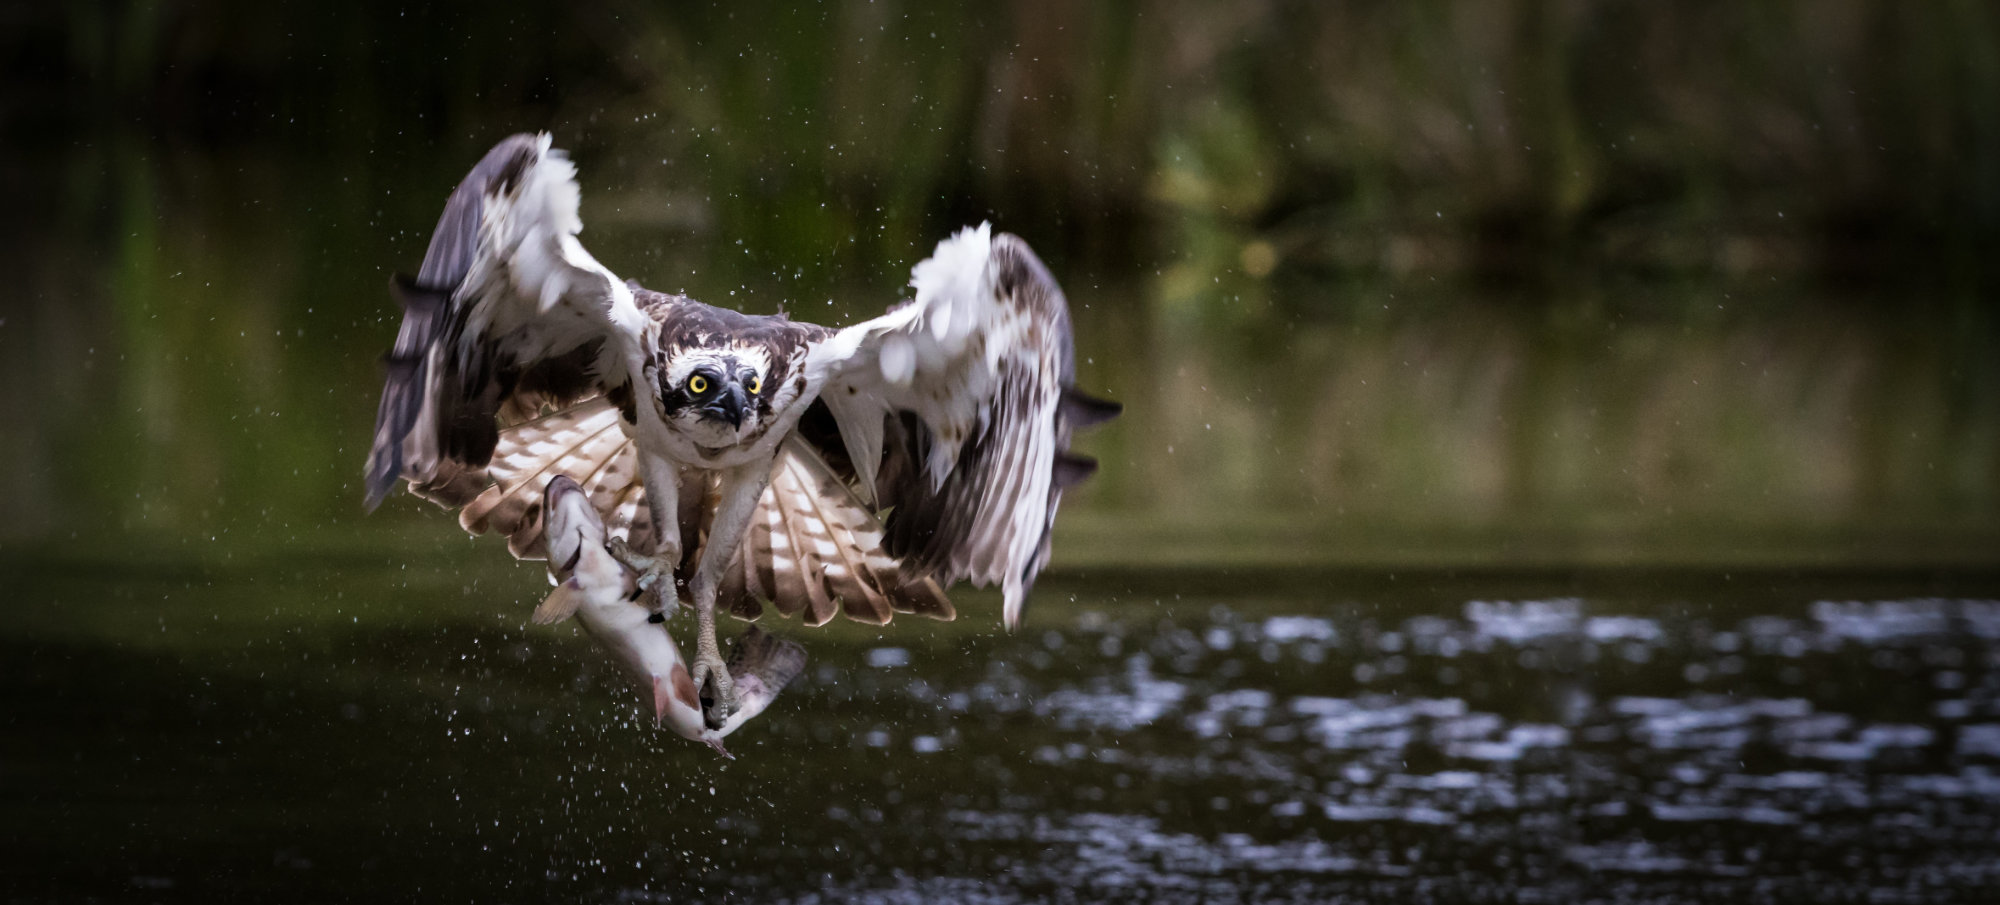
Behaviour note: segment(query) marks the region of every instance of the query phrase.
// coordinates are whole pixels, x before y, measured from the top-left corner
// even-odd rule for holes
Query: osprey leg
[[[705,689],[711,690],[713,703],[706,716],[712,728],[719,727],[734,712],[736,704],[733,680],[721,656],[715,633],[715,609],[719,578],[734,556],[770,478],[771,462],[757,461],[723,472],[720,500],[691,583],[698,622],[697,654],[691,676],[698,691]]]
[[[676,465],[666,458],[649,454],[642,450],[639,454],[644,489],[655,536],[656,549],[653,559],[642,566],[633,560],[627,563],[646,572],[641,585],[658,588],[660,610],[670,610],[676,596],[673,592],[673,575],[682,558],[679,510],[679,483]]]
[[[610,554],[628,568],[639,574],[636,585],[647,594],[654,612],[672,612],[677,602],[675,571],[681,559],[680,536],[678,529],[678,485],[673,462],[642,452],[638,454],[648,510],[655,536],[655,552],[649,555],[633,548],[628,537],[611,537],[606,545]]]

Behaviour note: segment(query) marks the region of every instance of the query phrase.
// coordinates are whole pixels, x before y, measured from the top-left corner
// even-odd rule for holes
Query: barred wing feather
[[[839,613],[855,621],[886,625],[895,613],[912,613],[943,620],[953,619],[955,611],[936,580],[908,573],[883,547],[885,527],[811,445],[794,438],[784,443],[748,533],[719,587],[718,600],[744,618],[756,618],[759,600],[770,600],[787,617],[801,612],[806,623],[820,626]]]
[[[488,464],[482,469],[456,469],[447,479],[412,486],[415,493],[447,508],[459,509],[460,525],[470,534],[495,533],[507,538],[510,551],[516,558],[531,560],[545,559],[541,508],[547,483],[562,474],[576,480],[613,535],[629,538],[639,549],[650,549],[652,528],[637,473],[637,448],[622,429],[616,408],[600,396],[503,430]]]
[[[908,574],[881,548],[885,528],[809,444],[795,440],[785,443],[774,465],[772,482],[760,500],[751,531],[724,575],[717,601],[742,619],[756,619],[768,600],[785,616],[801,614],[808,624],[821,625],[836,615],[876,624],[888,623],[894,613],[913,613],[949,621],[955,612],[936,581]],[[574,479],[603,518],[608,535],[628,539],[634,549],[652,549],[652,526],[637,468],[636,444],[625,434],[616,408],[601,396],[502,430],[489,464],[481,469],[457,469],[438,481],[412,488],[443,507],[460,509],[460,524],[471,534],[495,533],[507,538],[510,551],[519,559],[545,559],[543,499],[547,484],[562,474]],[[699,545],[716,508],[716,486],[698,472],[686,471],[680,491],[684,557],[679,576],[685,582],[699,558]]]

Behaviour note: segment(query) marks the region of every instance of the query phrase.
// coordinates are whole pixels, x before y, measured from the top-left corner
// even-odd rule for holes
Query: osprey
[[[1072,430],[1111,418],[1120,407],[1074,391],[1072,337],[1064,295],[1025,242],[984,225],[960,231],[913,269],[914,297],[874,319],[840,329],[723,309],[622,281],[583,249],[575,167],[547,136],[523,134],[495,145],[451,194],[416,278],[398,277],[392,287],[405,315],[390,355],[367,468],[367,505],[376,507],[400,476],[420,495],[460,511],[467,531],[505,533],[517,558],[544,559],[543,492],[558,474],[578,482],[607,523],[613,553],[637,571],[656,611],[670,588],[698,614],[694,683],[712,703],[704,717],[718,728],[736,707],[733,683],[717,647],[714,613],[719,604],[755,619],[764,600],[817,626],[839,613],[881,624],[897,611],[953,618],[943,587],[959,580],[1002,586],[1006,626],[1017,627],[1031,585],[1048,560],[1050,532],[1063,489],[1094,472],[1096,462],[1068,451]]]

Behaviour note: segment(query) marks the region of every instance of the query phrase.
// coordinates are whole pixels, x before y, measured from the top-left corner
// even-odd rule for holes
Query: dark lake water
[[[2000,878],[2000,579],[1980,575],[1669,572],[1116,572],[1051,580],[1026,630],[1008,637],[987,620],[777,631],[805,642],[813,662],[770,711],[732,738],[733,762],[644,724],[634,694],[574,628],[526,625],[535,571],[476,565],[468,550],[413,559],[382,553],[113,566],[59,557],[12,563],[33,606],[4,641],[10,700],[0,745],[8,844],[0,872],[14,900],[505,900],[869,902],[1182,901],[1991,901]]]

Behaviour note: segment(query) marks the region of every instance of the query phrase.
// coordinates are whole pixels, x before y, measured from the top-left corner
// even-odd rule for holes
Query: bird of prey
[[[405,312],[387,366],[366,477],[370,509],[402,478],[421,496],[458,508],[467,530],[503,532],[520,558],[543,558],[542,491],[557,473],[576,479],[609,523],[614,553],[638,570],[656,608],[678,597],[693,605],[699,626],[692,681],[714,703],[704,715],[716,727],[735,709],[734,685],[717,648],[714,614],[719,602],[752,619],[765,601],[820,625],[835,613],[882,624],[896,611],[953,617],[942,588],[958,580],[1003,588],[1005,624],[1017,626],[1033,582],[1048,560],[1051,528],[1063,490],[1093,473],[1096,462],[1068,451],[1072,432],[1116,415],[1120,407],[1074,390],[1072,335],[1064,293],[1023,240],[982,226],[959,231],[913,269],[912,296],[882,316],[840,329],[725,309],[621,281],[582,247],[575,165],[543,135],[522,134],[496,144],[451,194],[416,277],[399,277],[391,288]]]

